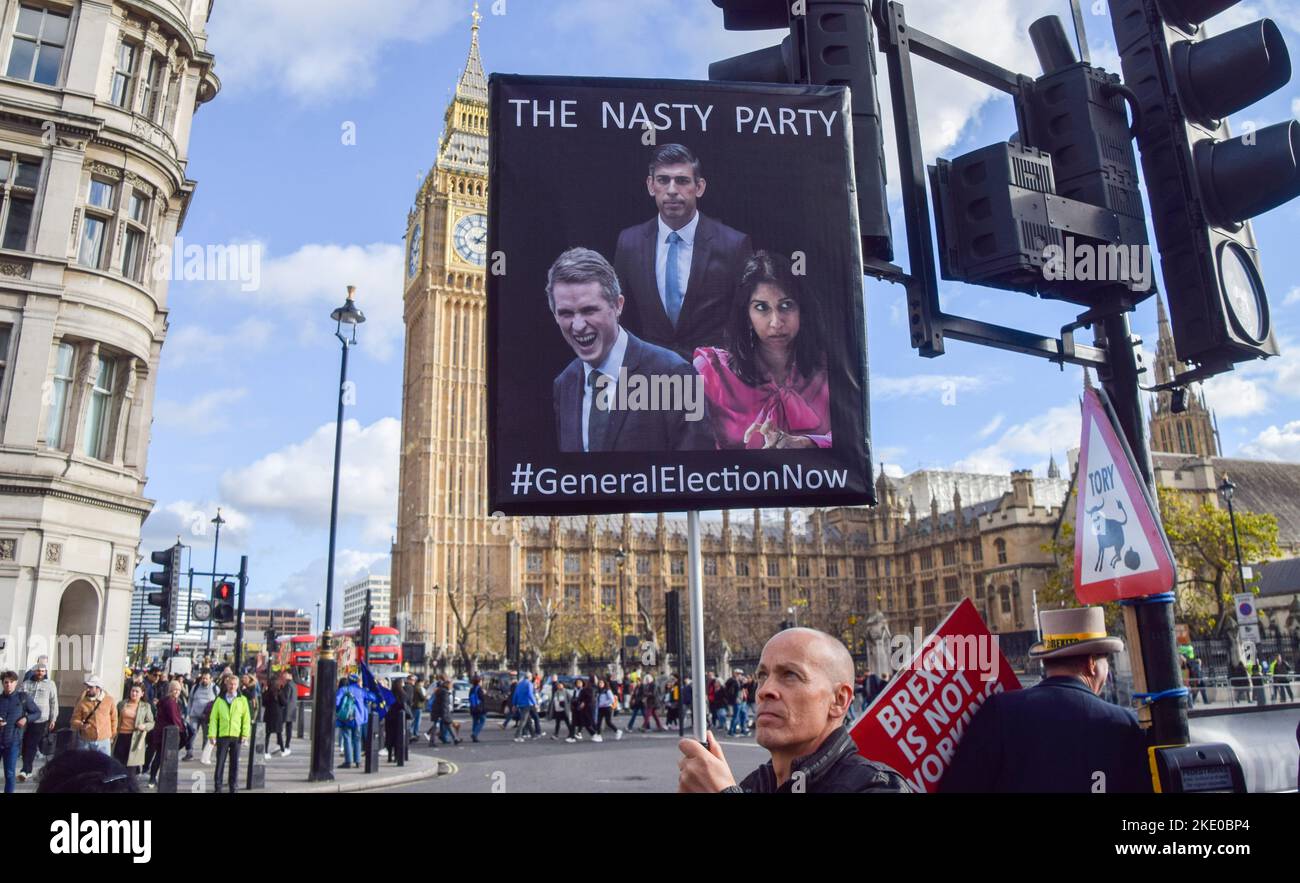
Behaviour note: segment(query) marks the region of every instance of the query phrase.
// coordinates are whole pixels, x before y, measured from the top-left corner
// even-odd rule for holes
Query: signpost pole
[[[688,514],[688,580],[690,596],[691,624],[692,686],[693,725],[695,736],[701,743],[707,745],[706,731],[707,725],[706,694],[708,689],[704,683],[705,650],[702,575],[702,565],[700,553],[700,534],[699,513],[691,510]]]
[[[1149,718],[1154,745],[1184,745],[1190,742],[1186,698],[1178,695],[1161,695],[1182,686],[1174,632],[1173,597],[1174,585],[1166,587],[1167,596],[1150,596],[1125,605],[1125,621],[1134,673],[1134,691],[1154,697],[1152,701],[1143,707],[1140,716]],[[1118,429],[1129,448],[1151,503],[1152,513],[1159,523],[1158,500],[1139,396],[1139,378],[1135,346],[1127,313],[1108,316],[1097,326],[1097,343],[1106,347],[1107,365],[1100,378]]]

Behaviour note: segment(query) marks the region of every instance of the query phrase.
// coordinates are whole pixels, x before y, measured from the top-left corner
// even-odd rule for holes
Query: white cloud
[[[1243,446],[1240,450],[1240,454],[1247,457],[1265,460],[1300,462],[1300,421],[1293,421],[1281,427],[1270,426],[1258,435],[1255,440]]]
[[[1284,297],[1284,305],[1289,307],[1300,303],[1300,287],[1295,287]],[[1294,103],[1293,110],[1296,116],[1300,117],[1300,99],[1296,99]]]
[[[301,525],[319,526],[328,524],[334,451],[335,423],[322,425],[302,442],[291,444],[243,468],[226,471],[221,480],[222,495],[250,510],[282,513]],[[383,418],[364,428],[355,420],[344,421],[340,484],[340,513],[362,520],[364,542],[375,544],[387,543],[393,534],[397,503],[400,422],[394,418]]]
[[[386,0],[376,3],[360,3],[350,0],[224,0],[216,5],[210,25],[210,49],[217,56],[223,83],[235,90],[277,89],[304,103],[350,97],[368,91],[374,84],[385,51],[396,42],[417,42],[444,32],[467,19],[470,5],[452,0]]]
[[[221,411],[246,397],[248,390],[243,388],[227,388],[210,391],[184,403],[160,399],[155,406],[155,418],[158,425],[178,429],[189,435],[205,435],[216,431],[224,426]]]
[[[162,352],[164,370],[172,370],[187,366],[218,365],[229,361],[232,346],[237,347],[241,354],[262,350],[273,337],[274,325],[263,318],[251,317],[236,325],[233,330],[211,329],[196,325],[182,325],[169,331]]]
[[[239,292],[237,283],[232,283],[223,290],[223,297],[255,298],[261,310],[280,312],[297,329],[300,340],[318,339],[324,331],[333,331],[328,318],[330,312],[345,301],[347,285],[356,285],[356,302],[367,320],[358,330],[358,339],[364,351],[376,359],[387,360],[398,351],[403,334],[402,304],[403,290],[402,247],[398,244],[374,243],[369,245],[308,244],[287,255],[267,259],[263,262],[260,289],[252,293]]]
[[[287,576],[275,594],[254,594],[252,603],[299,608],[315,617],[315,603],[323,602],[327,568],[325,556],[311,560],[305,567]],[[369,574],[382,575],[389,569],[388,553],[341,549],[336,552],[335,567],[335,606],[333,612],[333,626],[337,629],[342,624],[342,590],[344,586]]]
[[[989,437],[1001,427],[1004,422],[1004,415],[998,414],[976,434],[976,438],[981,440]]]
[[[227,539],[238,542],[251,536],[253,521],[245,512],[224,502],[220,503],[212,500],[177,500],[163,505],[156,506],[143,525],[141,541],[141,554],[145,559],[142,566],[148,567],[148,552],[169,547],[177,540],[191,547],[196,569],[206,571],[211,564],[211,549],[216,529],[210,522],[217,515],[217,506],[221,506],[222,527],[221,536],[223,547]]]
[[[1012,469],[1045,466],[1047,458],[1043,456],[1053,450],[1065,450],[1078,445],[1081,429],[1080,411],[1076,405],[1055,407],[1022,423],[1011,426],[993,444],[976,450],[955,464],[952,469],[985,474],[1008,474]]]
[[[945,399],[959,392],[971,392],[981,390],[987,386],[987,381],[981,377],[958,375],[913,375],[904,377],[873,377],[871,381],[871,391],[873,399],[886,400],[910,397],[925,397],[932,396]]]
[[[1295,399],[1300,397],[1300,356],[1296,355],[1297,341],[1279,337],[1278,345],[1282,355],[1276,358],[1240,363],[1232,372],[1219,375],[1205,382],[1204,386],[1208,405],[1220,418],[1229,419],[1248,417],[1267,412],[1278,399]]]

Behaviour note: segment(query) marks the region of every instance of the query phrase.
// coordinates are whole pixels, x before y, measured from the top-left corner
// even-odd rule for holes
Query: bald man
[[[877,792],[908,793],[912,790],[895,770],[860,755],[843,722],[854,697],[854,664],[846,647],[834,637],[813,629],[797,628],[779,632],[765,644],[755,678],[757,689],[756,739],[772,758],[737,785],[721,749],[710,731],[707,750],[692,738],[678,743],[684,758],[679,762],[679,793],[854,793]]]

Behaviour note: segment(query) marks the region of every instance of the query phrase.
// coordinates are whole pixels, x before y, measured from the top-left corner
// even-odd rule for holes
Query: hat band
[[[1042,644],[1049,649],[1055,649],[1088,640],[1102,639],[1109,636],[1104,632],[1087,632],[1082,633],[1051,635],[1044,635]]]

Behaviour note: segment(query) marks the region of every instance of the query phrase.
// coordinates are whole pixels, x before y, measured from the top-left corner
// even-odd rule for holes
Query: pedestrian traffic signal
[[[218,627],[233,625],[236,619],[235,596],[235,586],[233,582],[228,580],[221,580],[214,584],[211,597],[211,621]]]
[[[1291,62],[1279,26],[1266,18],[1211,37],[1203,26],[1208,19],[1239,4],[1239,0],[1110,0],[1112,20],[1127,85],[1135,92],[1140,111],[1135,122],[1179,360],[1199,364],[1199,377],[1232,370],[1234,363],[1278,354],[1251,219],[1300,195],[1300,124],[1293,120],[1232,137],[1225,119],[1283,87],[1291,78]]]
[[[864,257],[887,261],[893,259],[892,232],[887,202],[882,127],[876,80],[874,33],[869,0],[712,0],[722,11],[725,30],[760,30],[788,28],[790,33],[779,45],[710,64],[709,80],[766,83],[838,85],[849,86],[852,95],[855,178]]]
[[[178,543],[168,549],[151,552],[151,562],[162,566],[162,570],[151,572],[148,577],[149,582],[160,587],[161,591],[148,593],[147,603],[160,609],[159,618],[161,632],[169,632],[173,630],[174,614],[178,593],[182,546]]]

